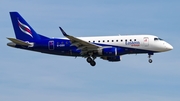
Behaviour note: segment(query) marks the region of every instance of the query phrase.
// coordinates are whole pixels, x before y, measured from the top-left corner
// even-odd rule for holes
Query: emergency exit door
[[[145,47],[146,45],[146,47],[149,46],[149,38],[148,37],[144,37],[143,42]]]

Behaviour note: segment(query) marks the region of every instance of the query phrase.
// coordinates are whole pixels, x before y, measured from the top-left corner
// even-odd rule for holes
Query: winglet
[[[61,27],[59,27],[61,31],[64,36],[70,36],[67,34],[66,33]]]

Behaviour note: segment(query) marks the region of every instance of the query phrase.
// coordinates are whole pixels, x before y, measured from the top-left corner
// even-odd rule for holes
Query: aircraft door
[[[48,42],[48,49],[50,50],[54,50],[54,41],[52,40]]]
[[[149,46],[149,38],[148,37],[144,37],[143,42],[145,47],[146,45],[146,47]]]

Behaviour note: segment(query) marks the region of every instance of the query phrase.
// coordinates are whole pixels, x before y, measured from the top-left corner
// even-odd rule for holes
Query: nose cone
[[[166,46],[166,48],[168,51],[173,49],[173,46],[167,43]]]

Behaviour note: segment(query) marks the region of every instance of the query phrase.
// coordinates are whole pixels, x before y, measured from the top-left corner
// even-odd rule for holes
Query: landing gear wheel
[[[149,63],[152,63],[153,62],[152,59],[149,59]]]
[[[93,61],[91,57],[89,57],[85,60],[89,63],[92,61]]]
[[[96,64],[96,62],[92,60],[90,63],[91,66],[95,66]]]
[[[96,62],[94,61],[96,57],[90,56],[89,57],[88,56],[86,60],[89,64],[90,63],[91,66],[95,66],[96,64]]]

